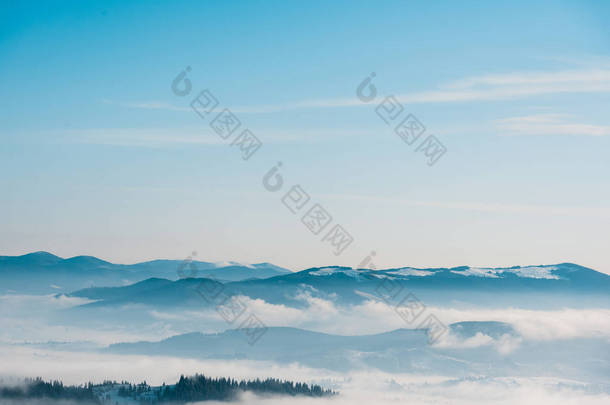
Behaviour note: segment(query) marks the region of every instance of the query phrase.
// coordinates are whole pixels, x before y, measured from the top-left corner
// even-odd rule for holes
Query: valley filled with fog
[[[273,266],[274,274],[260,274],[260,267],[233,263],[215,265],[215,271],[200,275],[196,262],[163,262],[164,279],[155,268],[135,273],[90,260],[73,268],[74,259],[54,259],[42,253],[0,260],[4,290],[0,295],[0,352],[2,385],[18,384],[25,378],[59,379],[66,384],[102,383],[107,380],[141,382],[154,386],[175,383],[182,376],[203,373],[207,376],[250,380],[272,378],[315,384],[339,394],[326,398],[265,396],[243,391],[233,401],[282,403],[287,400],[305,403],[350,403],[364,399],[372,403],[561,403],[606,403],[610,398],[610,350],[609,276],[572,264],[491,269],[458,268],[450,269],[399,269],[375,270],[329,267],[293,272]],[[126,281],[103,286],[86,278],[98,265],[120,274]],[[44,285],[35,276],[53,271],[61,273],[72,283],[66,291],[60,284]],[[17,276],[30,279],[19,292]],[[220,279],[226,266],[232,280]],[[496,288],[504,289],[494,300]]]

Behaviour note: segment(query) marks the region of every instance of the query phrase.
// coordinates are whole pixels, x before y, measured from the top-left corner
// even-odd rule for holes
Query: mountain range
[[[187,275],[196,273],[199,277],[210,277],[224,281],[237,281],[255,278],[265,278],[289,273],[291,271],[269,263],[243,264],[235,262],[222,262],[218,263],[184,260],[156,260],[128,265],[111,263],[92,256],[78,256],[65,259],[47,252],[35,252],[19,256],[0,256],[0,293],[14,291],[22,293],[47,293],[68,292],[92,286],[121,286],[152,278],[178,279],[180,272]]]
[[[272,303],[297,307],[307,306],[306,296],[331,300],[339,304],[356,304],[372,298],[389,300],[409,291],[428,304],[449,305],[469,304],[493,306],[518,305],[524,307],[549,308],[568,306],[610,306],[610,276],[576,264],[566,263],[552,265],[518,266],[502,268],[488,268],[464,266],[449,268],[420,268],[406,267],[377,270],[332,266],[313,268],[294,272],[270,263],[244,264],[233,262],[216,263],[185,260],[156,260],[128,265],[111,263],[91,256],[78,256],[65,259],[46,252],[36,252],[20,256],[0,256],[0,293],[57,293],[94,300],[88,307],[114,306],[130,303],[149,305],[154,307],[214,305],[202,299],[202,287],[221,291],[229,296],[242,295]]]
[[[259,279],[253,278],[229,282],[206,278],[186,278],[173,281],[165,279],[152,278],[125,287],[95,287],[76,291],[69,295],[97,301],[87,306],[93,307],[122,305],[132,303],[161,307],[174,306],[214,306],[214,301],[205,298],[206,291],[220,291],[229,296],[245,296],[255,299],[261,299],[269,303],[294,307],[303,307],[307,305],[307,297],[320,298],[342,304],[357,304],[372,299],[381,299],[398,305],[401,296],[411,293],[428,304],[450,305],[467,304],[494,306],[519,305],[520,307],[547,308],[598,306],[610,306],[610,276],[578,265],[566,263],[554,265],[499,268],[479,268],[465,267],[424,269],[404,268],[381,270],[355,269],[344,267],[330,267],[316,268]]]
[[[104,350],[116,354],[136,354],[174,356],[186,358],[215,359],[234,359],[268,361],[280,363],[298,363],[314,367],[340,371],[374,368],[389,372],[416,373],[432,375],[439,373],[461,377],[476,375],[509,376],[518,370],[521,375],[553,375],[565,378],[586,376],[592,382],[603,382],[610,371],[610,358],[601,355],[607,344],[606,340],[597,338],[571,339],[550,342],[540,341],[525,341],[508,323],[487,321],[483,322],[460,322],[449,325],[450,333],[462,344],[446,345],[428,345],[425,329],[400,329],[373,335],[348,336],[334,335],[287,327],[271,327],[251,346],[241,330],[235,329],[213,334],[191,333],[179,335],[157,342],[120,343],[111,345]],[[506,346],[512,345],[511,350],[502,350]]]
[[[423,268],[405,267],[377,270],[332,266],[318,267],[294,272],[269,263],[243,264],[233,262],[215,263],[185,260],[157,260],[129,265],[115,264],[90,256],[79,256],[65,259],[45,252],[34,252],[25,256],[0,256],[0,296],[8,303],[20,303],[26,310],[13,317],[13,307],[6,305],[7,325],[18,325],[17,334],[21,340],[23,318],[40,316],[43,322],[30,329],[51,327],[62,350],[83,348],[119,354],[163,355],[190,358],[230,360],[241,359],[303,365],[340,371],[374,368],[389,372],[455,376],[460,379],[480,375],[504,377],[520,376],[549,376],[605,384],[610,373],[610,362],[604,309],[610,308],[610,276],[573,263],[495,268],[462,266],[450,268]],[[253,345],[239,326],[247,316],[229,321],[218,304],[231,297],[248,303],[240,314],[253,314],[270,327]],[[437,342],[430,344],[422,322],[403,322],[417,300],[427,311],[442,318],[449,313],[448,332]],[[87,328],[104,342],[91,346],[87,340],[63,343],[63,332],[77,333]],[[341,321],[360,323],[371,322],[371,328],[350,328],[353,337],[319,332],[343,330]],[[531,324],[545,316],[560,323],[568,318],[567,332],[555,337],[547,327],[563,330],[564,326],[551,323]],[[580,317],[588,317],[586,333],[571,333],[570,328],[580,329]],[[528,322],[512,320],[513,308]],[[36,311],[45,303],[52,303],[47,311]],[[389,325],[387,315],[400,322]],[[393,329],[402,324],[416,329]],[[364,335],[360,333],[381,331],[387,332]],[[46,339],[34,342],[44,347]],[[394,308],[379,305],[380,300]],[[359,319],[362,310],[369,312]],[[37,333],[25,330],[36,338]],[[556,311],[543,314],[545,309]]]

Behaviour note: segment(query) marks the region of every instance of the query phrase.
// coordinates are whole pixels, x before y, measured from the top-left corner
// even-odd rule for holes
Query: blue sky
[[[90,254],[121,263],[157,258],[182,258],[196,250],[201,260],[267,261],[294,269],[333,264],[356,266],[373,250],[377,268],[401,266],[511,265],[574,262],[609,272],[610,176],[610,57],[609,4],[590,1],[516,2],[486,5],[479,2],[270,2],[129,2],[6,2],[0,12],[0,169],[1,255],[46,250],[64,256]],[[188,107],[192,99],[206,87],[264,143],[247,162]],[[402,141],[375,113],[376,105],[391,94],[412,114],[448,149],[436,165],[428,166],[424,155]],[[298,183],[312,197],[309,204],[320,203],[354,240],[340,256],[310,231],[280,201],[287,190]],[[280,160],[285,187],[275,194],[262,187],[262,176]],[[171,93],[171,82],[188,65],[193,91],[182,98]],[[378,97],[365,104],[356,97],[356,87],[373,71]]]

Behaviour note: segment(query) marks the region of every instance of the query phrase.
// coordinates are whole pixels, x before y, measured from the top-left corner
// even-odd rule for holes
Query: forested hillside
[[[88,383],[80,386],[66,386],[61,381],[45,382],[40,378],[25,380],[22,385],[0,388],[0,404],[3,399],[12,400],[17,403],[21,400],[39,399],[44,400],[70,400],[82,404],[91,404],[95,405],[110,404],[114,405],[137,402],[144,404],[183,403],[195,401],[218,400],[228,401],[236,399],[240,393],[248,391],[260,395],[278,395],[320,397],[335,395],[333,391],[324,389],[317,385],[309,385],[305,383],[286,381],[275,379],[236,380],[231,378],[213,378],[200,374],[190,377],[181,376],[179,381],[174,385],[151,386],[144,382],[137,384],[126,382],[106,381],[101,384]]]

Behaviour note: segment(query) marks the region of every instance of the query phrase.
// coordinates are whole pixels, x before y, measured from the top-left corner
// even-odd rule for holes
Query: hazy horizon
[[[65,256],[42,250],[30,251],[25,253],[13,254],[0,254],[0,256],[22,256],[27,254],[44,252],[49,253],[64,259],[83,256],[91,256],[115,264],[122,264],[129,265],[147,262],[157,260],[168,260],[183,261],[191,256],[192,252],[184,257],[176,257],[172,258],[166,257],[154,257],[126,262],[112,260],[107,258],[85,253],[71,254]],[[407,263],[401,265],[385,267],[380,267],[375,264],[376,269],[386,268],[387,269],[405,267],[415,267],[424,269],[429,268],[452,268],[465,266],[470,267],[495,268],[507,268],[517,266],[525,267],[526,266],[539,266],[554,265],[564,263],[571,263],[587,267],[580,263],[566,262],[556,262],[551,263],[516,263],[501,265],[482,265],[460,264],[445,266],[428,265],[419,267],[411,265]],[[320,264],[312,266],[300,268],[291,268],[271,261],[263,262],[249,262],[227,258],[223,260],[211,260],[196,255],[191,258],[196,261],[215,263],[226,263],[233,262],[239,264],[250,264],[269,263],[291,271],[296,272],[312,268],[339,266],[334,264]],[[592,269],[605,274],[610,274],[602,269],[592,268]],[[374,262],[376,254],[371,256],[369,251],[370,262]],[[352,265],[343,265],[346,267],[359,268],[356,266],[362,262]],[[362,258],[366,261],[366,256]],[[362,268],[370,268],[366,266]]]
[[[606,26],[610,6],[596,2],[546,1],[483,5],[475,2],[425,4],[421,3],[314,2],[306,6],[274,2],[246,4],[184,2],[174,5],[98,1],[58,6],[45,2],[7,5],[3,15],[0,68],[0,84],[8,94],[1,101],[0,183],[4,191],[0,206],[6,217],[0,232],[0,251],[10,255],[45,249],[63,256],[88,254],[124,264],[163,257],[180,259],[194,251],[209,261],[272,262],[292,269],[334,264],[354,267],[375,250],[377,267],[496,266],[573,262],[610,274],[607,228],[610,224],[610,159],[610,124],[606,110],[610,99],[610,40]],[[203,120],[190,106],[204,88],[218,100],[217,111],[228,107],[246,128],[262,142],[261,149],[245,161],[239,146],[219,136],[209,125],[215,113]],[[315,203],[332,215],[332,224],[315,236],[300,220]],[[322,237],[336,223],[354,238],[338,258]],[[426,130],[416,141],[402,139],[393,128],[410,113]],[[281,200],[297,184],[310,197],[307,206],[293,214]],[[431,164],[419,143],[433,134],[447,151]],[[396,120],[386,123],[378,106],[392,94],[403,110]],[[262,186],[265,175],[280,161],[283,189],[272,192]],[[371,102],[358,99],[358,88],[370,76],[377,95]],[[171,89],[183,71],[192,86],[185,97]],[[432,28],[430,21],[451,21]]]

